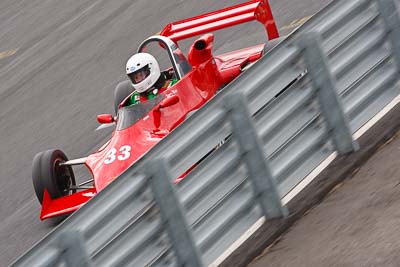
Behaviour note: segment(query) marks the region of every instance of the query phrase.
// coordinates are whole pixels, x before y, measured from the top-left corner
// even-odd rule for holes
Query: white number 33
[[[113,162],[117,159],[121,161],[128,159],[130,156],[131,146],[127,145],[120,147],[118,156],[117,153],[117,149],[115,148],[113,148],[108,151],[106,159],[104,160],[104,164],[109,164]]]

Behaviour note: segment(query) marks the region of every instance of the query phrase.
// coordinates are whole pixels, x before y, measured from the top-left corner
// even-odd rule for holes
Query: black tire
[[[41,152],[36,155],[33,160],[32,173],[32,179],[35,192],[40,203],[44,202],[43,201],[44,190],[47,189],[52,199],[53,199],[68,195],[76,191],[74,190],[68,190],[72,186],[76,185],[74,174],[71,166],[59,166],[59,162],[64,162],[68,160],[64,153],[59,150],[46,150],[48,151]]]
[[[114,91],[114,110],[116,115],[118,112],[118,107],[121,102],[129,95],[132,93],[134,89],[133,88],[130,81],[129,80],[125,80],[127,81],[119,82]]]

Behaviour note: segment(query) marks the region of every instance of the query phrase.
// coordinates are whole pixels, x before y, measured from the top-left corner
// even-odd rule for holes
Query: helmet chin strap
[[[158,93],[160,89],[164,86],[166,79],[164,72],[163,74],[162,72],[159,78],[154,85],[144,92],[140,94],[145,95],[150,99],[154,98]]]
[[[153,95],[157,95],[157,94],[159,90],[160,89],[155,89],[151,92]]]

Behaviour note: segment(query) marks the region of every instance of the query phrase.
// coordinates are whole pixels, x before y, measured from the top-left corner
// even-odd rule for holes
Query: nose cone
[[[155,138],[152,134],[147,131],[137,131],[135,127],[121,131],[116,131],[108,144],[104,148],[88,157],[86,163],[89,168],[92,172],[94,179],[95,187],[98,192],[101,190],[119,176],[135,162],[139,158],[144,154],[160,140],[160,138]]]

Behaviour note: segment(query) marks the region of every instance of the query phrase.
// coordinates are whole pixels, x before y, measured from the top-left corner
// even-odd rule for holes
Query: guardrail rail
[[[146,154],[118,178],[15,262],[12,266],[51,266],[63,264],[70,266],[192,266],[217,265],[223,261],[222,254],[232,249],[232,245],[253,227],[269,219],[286,216],[288,212],[281,200],[311,172],[333,153],[344,154],[357,150],[358,146],[353,134],[399,94],[400,46],[400,20],[393,0],[337,0],[332,2],[284,40],[253,66],[240,76]],[[172,180],[193,166],[197,165],[179,184],[174,185]]]

